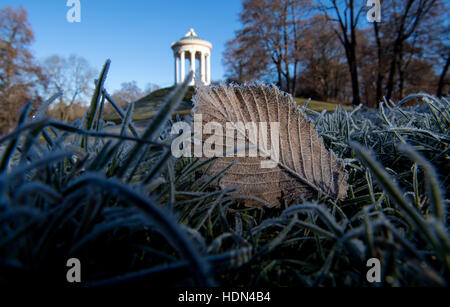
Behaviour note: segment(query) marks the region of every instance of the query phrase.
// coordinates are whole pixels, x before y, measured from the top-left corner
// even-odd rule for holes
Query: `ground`
[[[174,87],[168,87],[166,88],[159,89],[140,99],[135,102],[135,108],[133,114],[133,120],[142,120],[151,118],[164,100],[164,99],[173,88]],[[194,87],[190,87],[185,96],[182,103],[173,115],[177,114],[181,116],[189,114],[192,106],[191,99],[194,94]],[[309,108],[316,111],[321,111],[323,110],[332,111],[336,108],[336,103],[315,100],[311,100],[308,105]],[[108,121],[121,122],[116,112],[108,114],[103,118]],[[303,105],[308,99],[306,98],[296,97],[295,100],[299,105]],[[346,105],[345,108],[349,108]]]

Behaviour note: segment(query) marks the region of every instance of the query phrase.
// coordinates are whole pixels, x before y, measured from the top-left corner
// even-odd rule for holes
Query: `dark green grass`
[[[349,196],[341,201],[325,200],[319,195],[311,199],[302,199],[278,209],[246,208],[225,190],[214,188],[222,174],[209,178],[202,178],[199,169],[214,163],[214,159],[203,161],[193,158],[174,159],[170,153],[170,117],[186,95],[188,81],[170,92],[142,133],[133,126],[134,103],[123,111],[102,87],[109,67],[108,61],[100,76],[90,108],[83,120],[68,125],[42,117],[47,102],[34,118],[29,118],[30,106],[24,107],[17,128],[0,139],[0,284],[69,285],[65,280],[67,258],[78,257],[82,265],[82,286],[151,284],[156,285],[292,286],[446,286],[449,280],[450,246],[448,231],[449,155],[449,101],[422,94],[411,96],[398,103],[383,102],[378,110],[346,110],[339,106],[332,112],[319,112],[303,107],[303,112],[312,120],[327,146],[343,159],[349,174]],[[102,112],[104,103],[111,103],[122,123],[121,133],[114,134],[103,131],[106,124]],[[375,284],[368,283],[366,261],[373,257],[380,258],[382,266],[382,282]],[[402,104],[412,98],[422,100],[424,105],[405,109]]]

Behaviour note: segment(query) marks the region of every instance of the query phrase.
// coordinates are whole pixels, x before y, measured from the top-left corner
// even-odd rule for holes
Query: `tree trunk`
[[[292,94],[295,98],[296,92],[297,75],[297,71],[298,61],[295,61],[294,66],[293,76],[292,85]]]
[[[352,87],[352,92],[353,98],[352,103],[355,107],[361,103],[360,98],[359,86],[358,73],[356,59],[355,49],[355,45],[349,42],[348,42],[345,47],[347,56],[347,60],[351,79]]]
[[[403,98],[404,92],[404,85],[405,79],[404,74],[404,70],[406,70],[406,68],[403,69],[402,67],[403,59],[403,50],[400,50],[399,57],[399,59],[397,63],[398,67],[399,83],[398,87],[399,91],[399,93],[398,98],[401,99]]]
[[[292,20],[293,28],[294,48],[294,65],[292,85],[292,94],[295,98],[296,93],[297,73],[297,67],[299,62],[298,55],[299,50],[298,46],[297,27],[297,23],[295,11],[295,4],[291,4],[291,8]]]
[[[442,93],[445,81],[445,77],[448,71],[450,64],[450,53],[447,57],[446,64],[445,64],[440,76],[438,86],[437,93],[437,97],[442,97],[443,95],[443,93]]]
[[[275,64],[277,69],[278,85],[278,86],[281,90],[282,86],[282,72],[281,65],[280,61],[274,61]]]
[[[397,41],[394,46],[394,48],[389,73],[386,89],[386,96],[387,100],[391,99],[394,87],[394,78],[396,73],[397,61],[397,57],[399,52],[399,48],[398,43]]]
[[[377,47],[377,70],[376,91],[376,96],[375,107],[381,101],[383,93],[382,94],[383,76],[382,70],[383,68],[382,63],[383,57],[383,53],[381,41],[379,31],[378,23],[376,21],[374,24],[374,28]]]
[[[287,14],[287,4],[285,4],[283,11],[283,29],[284,51],[283,60],[285,68],[285,72],[286,86],[286,91],[291,94],[292,94],[291,89],[291,82],[289,64],[289,56],[288,45]]]

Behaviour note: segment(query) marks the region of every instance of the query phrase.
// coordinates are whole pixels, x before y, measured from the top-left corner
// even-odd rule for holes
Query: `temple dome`
[[[172,44],[172,49],[173,49],[180,46],[191,44],[197,44],[202,45],[208,47],[212,50],[212,45],[210,42],[203,39],[198,36],[195,32],[193,28],[191,28],[188,33],[177,41],[173,43]]]

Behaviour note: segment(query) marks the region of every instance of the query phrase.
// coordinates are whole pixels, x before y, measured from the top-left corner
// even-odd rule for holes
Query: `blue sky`
[[[122,82],[136,80],[142,89],[149,82],[165,87],[174,83],[173,55],[170,46],[193,27],[198,35],[212,43],[211,70],[213,81],[222,79],[224,70],[221,60],[225,42],[234,37],[234,31],[240,27],[238,16],[242,6],[240,0],[130,0],[81,0],[81,23],[68,23],[65,16],[70,8],[66,6],[67,0],[0,0],[0,7],[22,5],[28,12],[35,36],[35,41],[31,48],[38,60],[54,54],[65,56],[74,54],[85,57],[93,67],[99,71],[107,58],[111,59],[112,63],[106,85],[110,93],[119,87]]]

